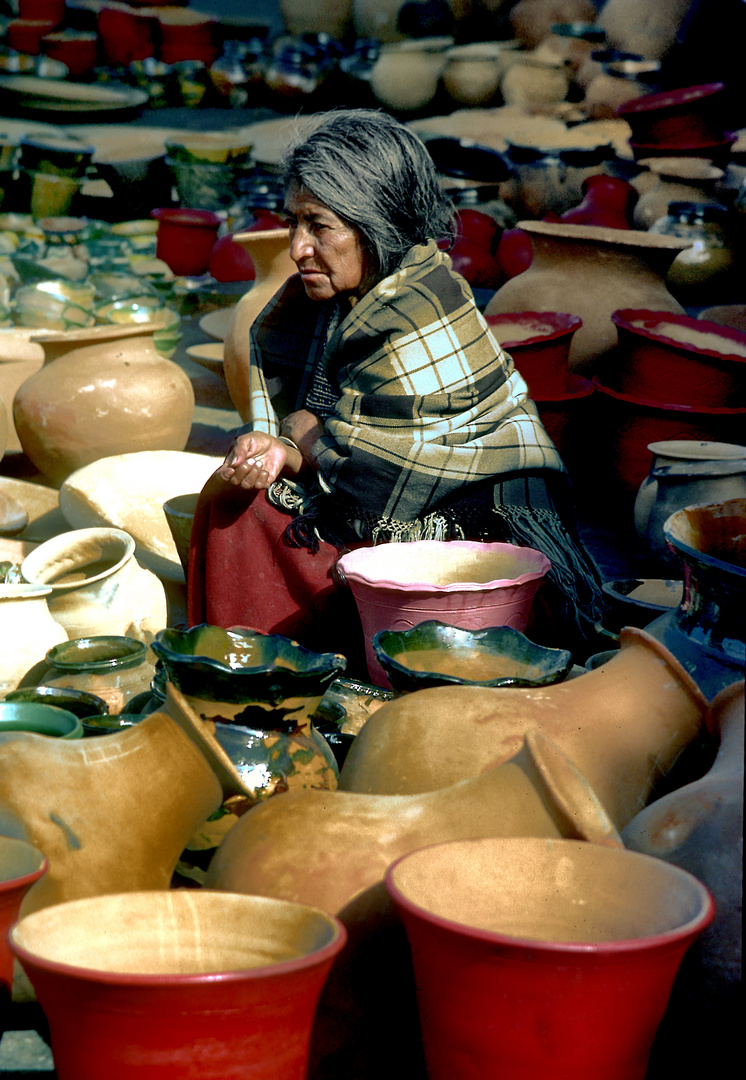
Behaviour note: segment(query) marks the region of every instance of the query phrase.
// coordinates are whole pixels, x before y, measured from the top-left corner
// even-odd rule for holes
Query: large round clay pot
[[[505,105],[517,107],[527,110],[563,101],[567,95],[570,82],[567,70],[561,60],[544,59],[529,54],[516,54],[501,83],[501,91]]]
[[[59,486],[72,471],[104,457],[143,450],[183,450],[189,437],[194,409],[194,394],[190,380],[177,364],[161,355],[152,339],[159,322],[138,325],[104,326],[44,335],[41,340],[46,358],[43,367],[23,383],[16,393],[13,409],[16,428],[25,454],[43,474]]]
[[[746,534],[746,498],[736,498],[720,503],[685,507],[670,516],[663,527],[665,539],[683,566],[684,592],[680,606],[648,624],[647,632],[664,645],[691,675],[708,698],[712,698],[721,690],[742,677],[746,663],[746,634],[742,615],[746,602],[746,565],[744,561],[744,538]]]
[[[412,951],[428,1077],[432,1080],[477,1080],[486,1076],[512,1080],[551,1075],[597,1080],[643,1080],[655,1031],[664,1013],[675,976],[687,949],[714,918],[714,902],[707,888],[691,874],[649,856],[577,841],[514,838],[461,840],[420,849],[393,863],[385,883],[402,917]]]
[[[718,200],[715,195],[715,183],[724,176],[724,172],[705,159],[697,157],[661,157],[640,160],[638,164],[650,170],[656,177],[656,183],[641,195],[634,209],[633,216],[635,227],[641,230],[647,229],[666,214],[670,203],[678,201],[692,202],[702,204],[717,204]]]
[[[682,1075],[705,1068],[726,1074],[737,1048],[741,981],[742,905],[742,852],[744,785],[744,681],[723,688],[713,701],[711,728],[720,745],[714,763],[704,775],[667,794],[640,812],[623,831],[626,847],[662,859],[692,873],[710,889],[716,901],[716,917],[687,955],[674,987],[671,1000],[653,1048],[653,1062]]]
[[[135,557],[135,540],[124,531],[112,528],[92,528],[65,532],[39,545],[23,561],[20,571],[27,582],[51,586],[48,606],[53,616],[65,629],[70,639],[100,635],[125,635],[147,643],[167,624],[167,601],[163,584],[152,572],[140,566]]]
[[[236,305],[225,336],[223,364],[226,381],[233,402],[243,422],[251,420],[249,394],[249,334],[253,322],[272,297],[292,274],[298,271],[290,256],[289,229],[265,229],[235,233],[233,237],[234,242],[250,255],[255,269],[254,283]]]
[[[55,645],[68,639],[65,630],[51,615],[47,603],[52,591],[49,586],[33,584],[4,584],[0,585],[0,698],[10,691],[14,690],[29,670],[44,659],[46,652]]]
[[[447,52],[454,39],[445,37],[435,37],[410,40],[384,45],[371,71],[370,86],[377,100],[390,111],[404,113],[416,111],[428,105],[434,98],[447,63]]]
[[[11,947],[29,976],[49,1022],[56,1075],[62,1080],[132,1080],[138,1073],[163,1080],[191,1074],[209,1080],[244,1080],[248,1077],[305,1080],[312,1025],[319,994],[334,959],[346,942],[345,930],[336,919],[318,910],[289,902],[215,892],[182,889],[119,894],[75,901],[24,917],[12,930]]]
[[[5,1030],[4,1016],[10,997],[13,980],[13,956],[8,941],[8,932],[18,917],[22,900],[28,891],[48,870],[48,861],[41,851],[23,840],[6,836],[0,836],[0,1001],[2,1008],[0,1015],[0,1038]]]
[[[568,361],[570,372],[589,373],[617,344],[617,331],[611,320],[612,313],[622,306],[641,307],[684,314],[683,309],[666,288],[665,275],[674,257],[688,245],[686,241],[636,231],[537,221],[523,221],[518,224],[531,238],[534,258],[526,271],[506,282],[486,305],[485,315],[536,309],[568,312],[579,316],[584,322],[573,338]]]
[[[707,714],[707,701],[690,676],[666,648],[644,631],[627,627],[620,634],[621,649],[605,665],[571,680],[540,689],[445,687],[419,691],[383,705],[370,717],[354,741],[339,777],[342,790],[385,794],[433,790],[477,774],[515,754],[525,731],[535,726],[561,746],[590,783],[617,826],[622,827],[644,805],[658,779],[670,770],[681,750],[698,736]]]

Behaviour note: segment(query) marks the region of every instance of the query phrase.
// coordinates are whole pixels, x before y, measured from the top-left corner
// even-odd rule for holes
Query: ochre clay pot
[[[2,584],[0,586],[0,699],[16,688],[28,671],[44,659],[46,652],[55,645],[68,639],[66,631],[53,617],[49,610],[47,602],[52,593],[50,586],[35,584]]]
[[[97,740],[65,740],[24,733],[0,734],[0,814],[6,830],[25,839],[44,852],[50,862],[49,873],[31,889],[22,907],[23,913],[78,898],[118,892],[168,888],[179,857],[195,830],[221,805],[224,795],[243,790],[228,761],[220,763],[221,781],[193,735],[187,706],[175,690],[162,711],[153,713],[134,726]]]
[[[384,705],[369,719],[355,740],[340,774],[341,790],[390,794],[433,790],[481,772],[515,754],[527,729],[538,728],[555,741],[570,757],[589,782],[617,826],[622,828],[647,800],[657,780],[669,771],[681,750],[697,737],[708,714],[707,700],[674,656],[644,631],[625,627],[620,634],[620,650],[607,664],[574,679],[540,689],[480,689],[466,686],[419,691]]]
[[[424,848],[398,860],[387,872],[386,885],[402,917],[411,946],[429,1080],[497,1078],[513,1080],[552,1075],[597,1080],[643,1080],[655,1030],[665,1010],[675,976],[686,950],[713,919],[714,903],[707,889],[693,875],[648,856],[576,841],[517,838],[464,840]]]
[[[28,685],[33,674],[35,682],[48,686],[81,690],[96,695],[104,700],[110,713],[118,714],[126,710],[129,701],[149,690],[154,673],[154,662],[143,642],[131,637],[116,635],[98,635],[90,637],[74,638],[55,646],[46,653],[45,666],[40,672],[30,673],[23,685]]]
[[[371,70],[370,85],[377,100],[387,109],[404,113],[421,109],[428,105],[434,98],[447,63],[447,50],[453,43],[453,38],[440,37],[409,40],[384,46]]]
[[[300,904],[184,889],[128,893],[74,901],[24,917],[13,930],[12,948],[28,974],[49,1023],[56,1074],[61,1080],[130,1080],[138,1074],[160,1080],[191,1075],[210,1080],[244,1080],[248,1077],[305,1080],[314,1010],[330,965],[347,940],[343,927],[332,917]]]
[[[737,1045],[742,929],[742,853],[744,782],[744,684],[742,680],[722,690],[712,702],[711,728],[720,745],[713,765],[703,776],[667,794],[640,812],[623,830],[626,847],[662,859],[692,873],[710,889],[716,901],[716,916],[686,957],[654,1047],[653,1059],[682,1074],[705,1067],[717,1073],[727,1072]]]
[[[526,48],[535,48],[549,34],[553,24],[578,22],[591,23],[595,20],[596,10],[592,0],[520,0],[510,9],[509,20],[515,37],[521,41]]]
[[[23,840],[6,836],[0,836],[0,1001],[4,1013],[10,996],[13,982],[13,956],[8,943],[8,932],[17,919],[22,901],[27,892],[47,871],[48,861],[42,852]],[[4,1016],[0,1020],[0,1038],[5,1029]]]
[[[236,305],[226,333],[223,360],[225,378],[235,407],[244,422],[251,420],[249,393],[249,334],[253,322],[272,297],[290,276],[298,271],[290,256],[289,230],[285,229],[258,230],[235,233],[232,240],[250,254],[255,268],[255,276],[253,284]]]
[[[41,340],[46,358],[42,368],[24,382],[15,395],[14,421],[23,450],[36,467],[58,487],[71,472],[103,457],[144,450],[183,450],[189,436],[194,408],[194,394],[190,380],[178,365],[163,356],[154,345],[153,334],[160,324],[156,322],[141,325],[102,326],[45,335]]]
[[[568,361],[571,373],[588,374],[617,343],[617,332],[611,320],[612,312],[624,306],[683,313],[683,309],[666,288],[664,276],[677,254],[687,246],[686,241],[636,231],[537,221],[523,221],[518,224],[531,238],[534,258],[527,270],[504,284],[486,305],[485,315],[536,309],[568,312],[579,316],[584,322],[573,338]]]
[[[670,0],[652,5],[646,0],[606,0],[599,12],[597,22],[600,28],[605,31],[609,44],[617,49],[638,54],[651,59],[660,59],[668,52],[691,5],[691,0]]]

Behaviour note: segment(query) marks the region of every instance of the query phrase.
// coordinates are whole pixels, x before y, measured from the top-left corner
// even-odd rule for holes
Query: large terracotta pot
[[[140,566],[135,557],[135,540],[124,531],[110,528],[91,528],[63,533],[38,546],[23,561],[20,571],[27,582],[51,586],[48,605],[53,617],[65,628],[69,639],[109,634],[129,636],[148,644],[167,623],[167,601],[163,584],[152,572]]]
[[[746,632],[742,615],[746,602],[746,564],[744,560],[744,538],[746,534],[746,498],[737,498],[710,505],[690,506],[675,512],[664,524],[664,537],[683,565],[684,593],[680,606],[648,624],[647,631],[670,651],[691,675],[708,698],[712,698],[723,688],[742,677],[746,663]]]
[[[13,410],[16,429],[25,454],[43,474],[59,486],[71,472],[103,457],[144,450],[183,450],[189,437],[194,409],[194,394],[190,380],[178,365],[163,356],[154,345],[153,334],[160,324],[156,322],[134,326],[105,326],[47,334],[41,339],[46,359],[42,368],[24,382],[16,394]]]
[[[178,859],[197,828],[220,806],[225,795],[242,791],[235,773],[208,760],[200,744],[192,737],[188,707],[176,691],[162,711],[154,712],[135,725],[101,739],[66,740],[25,733],[0,734],[0,814],[6,831],[22,837],[46,853],[50,865],[48,874],[30,891],[22,907],[23,913],[72,899],[118,892],[168,888]],[[222,768],[220,781],[214,767]]]
[[[225,336],[223,363],[225,376],[233,404],[244,422],[250,422],[249,379],[249,334],[253,322],[272,297],[292,274],[297,273],[297,267],[290,257],[289,229],[267,229],[233,234],[233,241],[250,254],[255,270],[255,278],[252,286],[237,303]]]
[[[345,931],[335,918],[300,904],[195,890],[133,892],[75,901],[24,917],[12,931],[11,946],[30,978],[49,1022],[56,1073],[60,1080],[131,1080],[139,1074],[157,1080],[172,1080],[190,1075],[209,1080],[305,1080],[314,1010],[331,963],[346,943]]]
[[[221,219],[213,210],[189,207],[154,208],[150,215],[158,221],[156,254],[176,275],[198,276],[207,272],[212,250],[217,240]]]
[[[665,275],[674,257],[688,245],[686,241],[631,230],[609,229],[593,226],[523,220],[519,225],[531,238],[534,258],[527,270],[504,284],[486,305],[485,315],[536,309],[568,312],[579,316],[584,322],[574,336],[568,360],[570,372],[589,373],[617,344],[617,332],[611,320],[612,312],[623,306],[683,313],[683,309],[666,288]]]
[[[47,602],[52,592],[49,586],[34,584],[2,584],[0,586],[0,699],[16,688],[27,672],[43,659],[49,648],[67,639],[66,631],[51,615]]]
[[[714,762],[705,775],[666,795],[641,811],[623,831],[626,847],[662,859],[692,873],[710,889],[716,901],[716,917],[686,957],[653,1050],[653,1060],[681,1075],[707,1068],[718,1074],[726,1073],[738,1047],[742,918],[742,852],[744,785],[744,681],[723,688],[712,703],[712,729],[720,745]]]
[[[377,709],[355,739],[339,777],[342,790],[383,794],[434,790],[481,772],[515,753],[526,730],[537,727],[564,749],[592,786],[618,828],[624,826],[645,803],[658,779],[669,771],[681,750],[698,736],[708,712],[706,698],[672,654],[644,631],[627,627],[620,632],[620,651],[601,667],[566,682],[539,689],[454,687],[429,689],[406,695]]]
[[[412,951],[428,1080],[480,1080],[484,1077],[518,1080],[542,1076],[572,1077],[584,1080],[644,1080],[653,1037],[664,1012],[676,973],[687,949],[712,920],[715,906],[707,889],[693,875],[648,856],[575,841],[516,838],[455,841],[425,848],[399,859],[388,871],[386,885],[403,919]]]
[[[22,901],[27,892],[47,871],[48,861],[42,852],[23,840],[6,836],[0,836],[0,1039],[5,1029],[4,1019],[13,984],[13,956],[8,941],[8,932],[17,919]]]

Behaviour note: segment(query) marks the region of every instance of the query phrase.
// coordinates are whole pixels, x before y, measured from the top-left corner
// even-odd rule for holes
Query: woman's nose
[[[300,225],[291,231],[290,244],[290,255],[292,260],[297,263],[304,258],[310,257],[313,253],[313,245],[309,231]]]

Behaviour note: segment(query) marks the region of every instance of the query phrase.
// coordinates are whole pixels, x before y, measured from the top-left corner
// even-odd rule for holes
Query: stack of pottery
[[[25,136],[20,143],[20,151],[18,163],[21,192],[20,201],[21,208],[29,211],[34,218],[63,215],[67,213],[75,196],[80,189],[87,170],[95,152],[95,146],[86,144],[70,135],[44,135]]]
[[[239,181],[250,174],[253,169],[251,158],[251,144],[212,133],[194,133],[166,140],[166,162],[171,172],[178,194],[180,204],[183,208],[217,211],[231,207],[238,199]]]
[[[517,369],[527,382],[530,396],[536,404],[545,427],[563,457],[568,461],[575,448],[573,440],[574,430],[581,426],[593,391],[592,383],[579,375],[569,373],[568,358],[573,336],[583,323],[577,315],[554,312],[520,312],[487,316],[487,321],[493,334],[503,349],[510,354]]]
[[[694,202],[702,205],[716,204],[715,185],[724,177],[724,171],[716,167],[705,158],[680,156],[642,159],[637,163],[655,175],[655,182],[642,192],[633,212],[634,226],[639,229],[648,229],[657,221],[666,215],[670,203],[678,201]]]
[[[567,144],[558,146],[537,146],[519,143],[514,137],[507,140],[507,154],[515,174],[514,190],[511,195],[510,204],[517,214],[530,218],[542,218],[547,214],[561,215],[577,205],[585,193],[582,185],[586,179],[598,173],[604,162],[613,157],[611,143],[600,143],[593,145],[573,145],[569,134]]]

